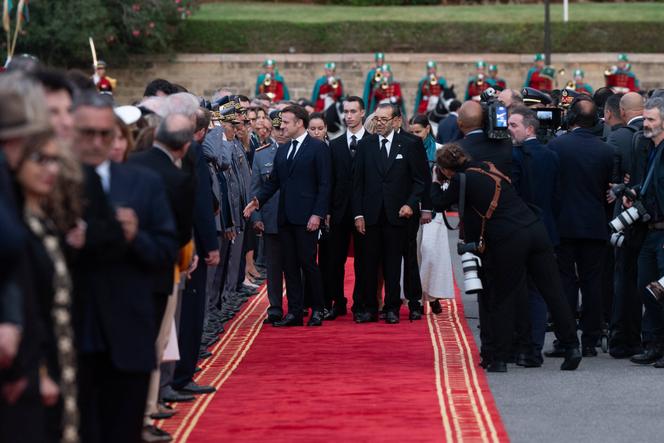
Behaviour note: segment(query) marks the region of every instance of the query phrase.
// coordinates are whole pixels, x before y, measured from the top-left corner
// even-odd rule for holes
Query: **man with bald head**
[[[641,315],[642,308],[637,286],[637,262],[643,239],[645,235],[645,225],[632,228],[632,234],[626,237],[621,248],[615,248],[615,277],[613,306],[610,325],[611,335],[609,343],[610,355],[615,358],[626,358],[638,353],[640,349]],[[636,92],[629,92],[620,98],[618,112],[623,123],[609,134],[607,141],[614,149],[614,171],[613,183],[632,182],[639,174],[634,174],[633,170],[635,166],[634,155],[643,155],[635,150],[633,140],[642,134],[643,122],[644,98]],[[622,211],[622,207],[618,201],[614,210],[614,215]]]
[[[602,274],[605,260],[597,259],[606,256],[609,235],[606,213],[606,191],[612,176],[613,160],[613,149],[592,132],[598,121],[596,104],[588,97],[582,94],[573,101],[568,114],[569,132],[551,141],[548,147],[558,154],[560,167],[560,205],[558,219],[558,228],[560,243],[556,250],[561,277],[571,310],[576,311],[578,303],[578,290],[580,286],[583,299],[583,310],[581,318],[583,357],[590,357],[598,355],[595,348],[601,334],[602,308]],[[559,356],[563,355],[558,348],[544,355]]]
[[[459,143],[466,153],[469,154],[474,161],[485,161],[492,162],[501,172],[510,177],[512,166],[512,145],[510,139],[502,140],[494,140],[488,138],[483,129],[483,125],[484,119],[482,106],[478,102],[472,101],[465,101],[459,110],[457,124],[464,137]]]

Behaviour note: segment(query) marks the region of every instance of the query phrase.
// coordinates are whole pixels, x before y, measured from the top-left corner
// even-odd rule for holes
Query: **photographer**
[[[482,268],[483,279],[491,285],[491,290],[479,295],[487,305],[488,311],[489,334],[494,344],[492,355],[484,355],[489,359],[487,371],[492,372],[505,372],[514,335],[515,315],[518,304],[526,305],[528,293],[526,276],[530,275],[548,305],[557,327],[556,335],[566,351],[561,370],[575,370],[581,360],[574,322],[569,308],[563,301],[563,291],[556,269],[555,260],[545,227],[517,194],[507,177],[501,173],[490,162],[472,163],[469,155],[457,144],[446,144],[437,154],[436,180],[430,191],[435,211],[443,211],[463,199],[461,206],[468,208],[460,213],[465,242],[459,249],[474,250],[491,269]],[[521,352],[530,353],[531,343],[521,343]],[[462,197],[460,191],[462,179],[465,183],[465,190]],[[442,181],[450,182],[443,187]],[[481,318],[482,324],[488,319]],[[470,243],[475,241],[475,249]]]
[[[460,107],[458,115],[458,126],[464,137],[458,143],[468,155],[477,161],[489,161],[495,164],[498,170],[507,176],[511,175],[512,149],[512,145],[509,139],[495,140],[489,138],[483,129],[485,116],[481,104],[474,101],[467,101]]]
[[[649,139],[646,167],[637,169],[643,162],[634,162],[635,174],[646,178],[641,182],[641,192],[640,199],[650,216],[647,233],[638,257],[638,290],[642,292],[645,309],[642,322],[642,336],[645,349],[643,353],[635,355],[631,358],[632,363],[643,364],[650,364],[655,363],[656,367],[664,368],[664,307],[656,302],[648,292],[646,286],[664,275],[664,170],[662,166],[662,149],[664,145],[664,98],[660,97],[650,98],[646,103],[643,114],[644,118],[644,137]],[[623,203],[625,207],[631,207],[633,203],[623,197]]]

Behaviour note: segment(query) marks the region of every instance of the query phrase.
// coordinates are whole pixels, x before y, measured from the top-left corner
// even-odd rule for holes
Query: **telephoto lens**
[[[622,247],[624,241],[625,235],[621,232],[617,232],[612,234],[610,240],[610,244],[614,247],[618,248]]]
[[[472,294],[480,292],[483,288],[482,283],[479,277],[479,270],[481,266],[481,261],[479,257],[472,253],[466,252],[461,257],[463,273],[464,273],[464,285],[466,294]]]
[[[620,232],[631,225],[639,219],[640,215],[638,210],[634,205],[618,215],[615,219],[608,223],[614,232]]]
[[[660,304],[664,305],[664,276],[657,281],[651,283],[646,287],[647,291],[651,294],[655,301]]]

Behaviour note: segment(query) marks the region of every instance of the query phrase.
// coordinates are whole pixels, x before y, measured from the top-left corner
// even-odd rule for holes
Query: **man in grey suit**
[[[283,315],[282,301],[283,297],[283,270],[280,245],[278,233],[278,222],[279,190],[260,209],[252,214],[251,221],[254,229],[258,232],[263,234],[267,266],[267,284],[268,298],[270,305],[267,311],[267,317],[264,323],[271,324],[282,319]],[[274,164],[274,160],[278,147],[277,141],[268,137],[255,152],[252,171],[252,183],[251,190],[252,195],[257,195],[264,183],[270,180]],[[271,118],[272,124],[281,125],[281,111],[272,111]],[[265,125],[269,128],[269,122],[258,122],[257,125]]]

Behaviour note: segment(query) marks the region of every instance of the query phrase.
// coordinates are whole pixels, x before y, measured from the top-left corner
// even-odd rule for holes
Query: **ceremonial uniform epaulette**
[[[261,146],[257,148],[256,148],[254,152],[258,152],[267,148],[271,146],[271,143],[267,143],[267,144]]]

